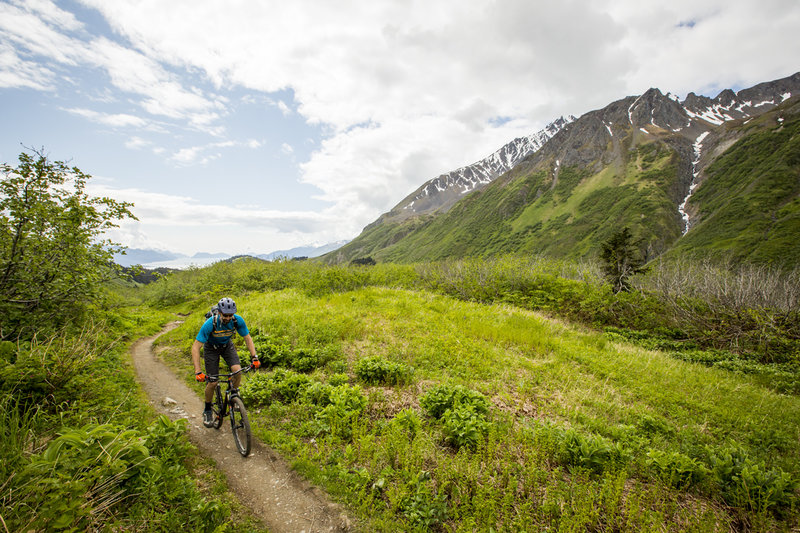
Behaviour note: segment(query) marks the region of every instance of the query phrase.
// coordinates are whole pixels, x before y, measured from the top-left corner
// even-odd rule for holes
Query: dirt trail
[[[153,342],[157,337],[177,326],[179,321],[168,325],[159,335],[141,339],[132,346],[131,353],[134,365],[143,387],[155,408],[172,419],[185,418],[189,423],[189,437],[204,455],[213,458],[227,479],[228,485],[249,508],[274,532],[300,533],[353,531],[351,523],[339,506],[328,501],[324,493],[295,474],[275,452],[254,438],[250,456],[244,459],[236,449],[227,419],[220,430],[204,428],[201,421],[202,403],[199,384],[195,391],[177,377],[153,354]]]

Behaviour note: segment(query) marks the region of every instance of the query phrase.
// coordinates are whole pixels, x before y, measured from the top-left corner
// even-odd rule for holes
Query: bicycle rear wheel
[[[230,418],[233,435],[238,449],[241,455],[245,457],[249,455],[251,447],[251,431],[247,413],[242,400],[237,396],[230,398]]]
[[[222,394],[221,389],[219,385],[215,389],[215,394],[214,401],[212,405],[213,419],[213,423],[212,427],[215,429],[219,429],[221,427],[224,414],[224,406]]]

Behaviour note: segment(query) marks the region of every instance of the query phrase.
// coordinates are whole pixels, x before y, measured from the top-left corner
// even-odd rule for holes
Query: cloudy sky
[[[675,0],[657,5],[639,0],[377,0],[373,1],[139,0],[0,0],[0,161],[14,164],[24,148],[44,148],[52,159],[67,160],[93,176],[92,192],[132,202],[139,221],[126,223],[111,236],[129,247],[163,249],[192,255],[197,252],[260,253],[351,238],[428,179],[483,158],[516,137],[531,134],[562,115],[579,115],[654,86],[684,98],[689,91],[714,97],[724,88],[740,89],[800,71],[800,3],[795,0]]]

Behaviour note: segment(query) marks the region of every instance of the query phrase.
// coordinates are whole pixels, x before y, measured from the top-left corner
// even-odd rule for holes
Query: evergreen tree
[[[623,229],[614,233],[609,240],[601,244],[601,252],[600,256],[604,264],[603,269],[605,276],[612,284],[614,292],[626,291],[630,290],[630,277],[647,270],[643,256],[638,247],[638,242],[635,242],[628,226]]]

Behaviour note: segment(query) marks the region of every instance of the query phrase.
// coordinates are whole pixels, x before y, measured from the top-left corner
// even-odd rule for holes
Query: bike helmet
[[[236,313],[237,309],[236,303],[230,298],[226,297],[219,300],[218,305],[218,309],[221,314],[232,314]]]

